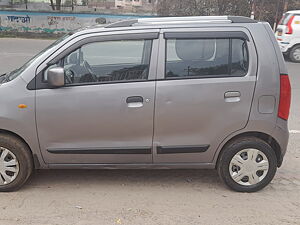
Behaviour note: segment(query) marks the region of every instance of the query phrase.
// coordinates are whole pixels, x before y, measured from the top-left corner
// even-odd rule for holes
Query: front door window
[[[122,40],[120,41],[111,41],[90,43],[82,46],[65,57],[62,63],[65,70],[66,84],[70,85],[109,82],[117,82],[132,81],[147,80],[148,76],[150,59],[152,40]]]

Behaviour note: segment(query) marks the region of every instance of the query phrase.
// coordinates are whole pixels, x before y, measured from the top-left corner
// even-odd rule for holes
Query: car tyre
[[[291,49],[289,53],[289,57],[291,61],[296,63],[300,63],[300,45],[296,45],[298,46],[295,46]]]
[[[255,192],[260,190],[270,183],[274,176],[276,172],[277,168],[277,160],[276,155],[274,151],[269,144],[262,140],[258,138],[254,137],[244,137],[235,140],[226,145],[220,155],[217,166],[218,173],[222,181],[230,188],[236,191],[241,192]],[[251,155],[253,155],[252,159],[250,161]],[[262,168],[264,170],[256,169],[258,168]],[[241,159],[237,162],[236,159]],[[257,183],[253,182],[257,180]]]
[[[0,192],[6,192],[15,191],[19,189],[27,181],[31,174],[33,169],[33,161],[31,152],[29,148],[23,141],[18,138],[11,135],[5,134],[0,134]]]

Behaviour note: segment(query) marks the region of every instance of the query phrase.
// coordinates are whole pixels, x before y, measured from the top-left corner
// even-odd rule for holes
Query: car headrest
[[[242,48],[243,50],[244,46],[243,48],[244,42],[245,41],[241,40],[235,39],[237,40],[233,40],[232,49],[232,60],[233,62],[237,62],[244,58]]]
[[[69,64],[77,64],[78,62],[78,56],[77,52],[72,53],[69,57]]]
[[[209,59],[213,57],[215,53],[216,45],[216,40],[209,39],[191,40],[187,40],[177,39],[175,43],[175,47],[177,56],[184,61],[188,61],[199,60],[204,61]]]

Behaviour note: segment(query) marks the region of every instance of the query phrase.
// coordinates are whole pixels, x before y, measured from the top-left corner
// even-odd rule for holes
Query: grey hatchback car
[[[272,180],[278,167],[280,167],[287,148],[289,134],[287,124],[289,114],[291,91],[289,79],[284,61],[278,45],[270,27],[267,23],[259,22],[243,17],[219,16],[221,17],[205,17],[151,18],[117,22],[103,27],[91,27],[68,34],[51,45],[20,68],[0,76],[0,191],[15,191],[24,184],[34,169],[109,169],[113,168],[126,169],[198,169],[205,168],[217,170],[222,180],[233,190],[244,192],[252,192],[262,189]]]

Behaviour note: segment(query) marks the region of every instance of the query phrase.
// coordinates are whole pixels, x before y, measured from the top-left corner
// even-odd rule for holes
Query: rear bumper
[[[278,167],[280,167],[282,165],[283,159],[286,153],[289,139],[289,132],[287,128],[285,129],[280,128],[282,127],[276,126],[272,135],[272,136],[278,143],[280,147],[280,155],[278,159]]]
[[[278,160],[278,165],[276,166],[281,167],[282,163],[283,163],[283,159],[284,155],[280,155],[279,159]]]

